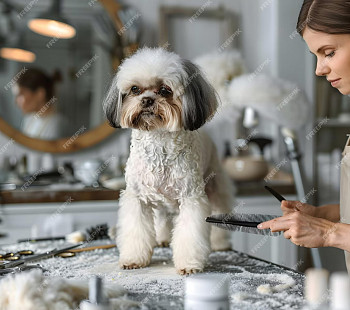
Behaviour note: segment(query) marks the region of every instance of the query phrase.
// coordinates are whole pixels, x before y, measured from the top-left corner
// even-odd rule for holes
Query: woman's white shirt
[[[40,116],[36,113],[26,114],[23,120],[22,127],[22,132],[30,137],[34,138],[38,138],[46,140],[53,140],[58,138],[62,138],[64,135],[63,131],[65,127],[64,123],[65,123],[63,116],[57,113],[53,113],[46,116]]]

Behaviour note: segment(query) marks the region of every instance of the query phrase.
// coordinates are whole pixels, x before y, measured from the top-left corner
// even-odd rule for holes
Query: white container
[[[331,275],[330,281],[331,301],[331,305],[330,309],[335,310],[349,310],[350,308],[350,279],[348,273],[344,272],[336,272]]]
[[[57,166],[54,158],[52,154],[48,153],[45,153],[42,157],[41,163],[41,167],[43,170],[48,172],[51,171],[55,170],[56,166]]]
[[[303,309],[328,309],[328,280],[329,274],[327,270],[323,269],[310,268],[306,271],[305,288],[305,297],[308,305]]]
[[[201,274],[188,277],[185,282],[185,310],[229,310],[229,276],[222,274]]]

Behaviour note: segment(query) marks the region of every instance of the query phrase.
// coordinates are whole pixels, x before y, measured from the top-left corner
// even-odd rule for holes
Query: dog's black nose
[[[154,99],[150,97],[144,97],[141,102],[143,107],[147,107],[151,106],[154,102]]]

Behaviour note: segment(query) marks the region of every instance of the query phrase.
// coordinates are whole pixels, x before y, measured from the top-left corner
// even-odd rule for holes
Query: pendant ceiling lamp
[[[34,53],[24,49],[12,47],[5,47],[0,49],[0,57],[1,57],[5,59],[21,62],[31,63],[35,61],[36,57]]]
[[[0,49],[0,57],[5,58],[3,59],[11,60],[19,62],[31,63],[36,60],[36,55],[26,47],[28,46],[25,43],[25,29],[21,28],[14,32],[16,35],[8,37],[6,43]]]
[[[61,15],[61,0],[53,0],[52,5],[48,12],[44,13],[36,18],[32,19],[28,22],[28,27],[33,31],[41,35],[51,37],[55,37],[61,39],[70,39],[76,35],[76,31],[74,27]]]

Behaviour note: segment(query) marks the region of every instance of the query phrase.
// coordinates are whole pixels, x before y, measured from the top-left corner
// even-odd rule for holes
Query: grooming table
[[[94,274],[103,277],[105,283],[117,283],[123,286],[128,292],[128,298],[139,302],[143,309],[183,309],[184,299],[184,281],[186,277],[177,274],[172,262],[172,251],[168,248],[156,248],[153,255],[151,265],[146,268],[134,270],[121,270],[117,265],[118,252],[116,248],[99,250],[77,253],[75,257],[67,258],[56,257],[36,262],[46,269],[45,275],[72,279],[87,280]],[[225,251],[211,253],[209,259],[205,273],[221,273],[223,277],[230,277],[230,299],[231,309],[267,310],[276,309],[301,309],[304,302],[303,295],[303,289],[304,275],[289,269],[234,251]],[[24,243],[2,246],[0,248],[0,253],[7,252],[15,252],[20,250],[29,249],[39,253],[56,248],[60,248],[68,245],[63,240],[53,242]],[[87,244],[87,246],[100,245],[100,241]]]

